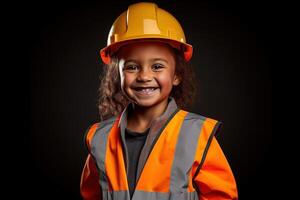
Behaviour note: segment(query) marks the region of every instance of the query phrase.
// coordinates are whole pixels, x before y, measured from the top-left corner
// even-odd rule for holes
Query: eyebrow
[[[165,59],[161,58],[153,58],[155,59],[151,59],[151,61],[163,61],[163,62],[167,63],[169,62]]]
[[[153,58],[149,60],[152,62],[158,61],[162,61],[166,63],[169,63],[168,60],[161,58]],[[124,64],[124,65],[128,63],[128,62],[132,62],[139,63],[139,60],[133,59],[129,59],[125,61]]]

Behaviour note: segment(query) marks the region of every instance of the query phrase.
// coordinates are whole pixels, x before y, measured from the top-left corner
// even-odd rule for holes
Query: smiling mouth
[[[139,94],[144,95],[150,95],[156,91],[156,90],[160,88],[157,87],[138,87],[136,88],[133,89]]]

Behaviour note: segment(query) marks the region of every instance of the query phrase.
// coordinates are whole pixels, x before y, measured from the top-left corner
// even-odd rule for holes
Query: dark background
[[[22,162],[22,168],[12,166],[19,184],[15,185],[14,181],[8,182],[8,187],[22,187],[15,195],[27,195],[33,199],[59,199],[63,197],[70,199],[80,199],[79,190],[80,175],[87,153],[83,144],[83,136],[87,127],[99,120],[97,105],[97,90],[99,86],[99,77],[102,71],[99,50],[105,46],[110,27],[117,16],[126,9],[128,5],[137,1],[116,1],[81,3],[77,2],[63,3],[55,1],[43,1],[30,4],[26,3],[20,4],[16,10],[18,26],[10,25],[16,30],[15,35],[20,41],[15,59],[22,60],[22,65],[17,69],[20,81],[19,87],[25,90],[19,95],[26,98],[23,102],[30,106],[22,106],[22,115],[18,123],[22,124],[18,130],[18,148],[12,158]],[[196,102],[191,111],[219,120],[224,123],[222,130],[217,137],[236,177],[240,199],[261,199],[270,197],[273,182],[272,165],[272,151],[273,139],[271,118],[272,112],[272,86],[271,67],[274,61],[274,12],[273,5],[266,2],[252,1],[226,1],[222,2],[212,1],[174,1],[169,0],[158,2],[159,7],[167,10],[177,18],[185,30],[187,41],[194,46],[193,65],[200,83]]]

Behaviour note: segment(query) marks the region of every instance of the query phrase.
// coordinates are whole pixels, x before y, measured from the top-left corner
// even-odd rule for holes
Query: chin
[[[153,106],[157,104],[157,101],[149,100],[139,100],[135,101],[135,103],[137,106],[144,107],[149,107]]]

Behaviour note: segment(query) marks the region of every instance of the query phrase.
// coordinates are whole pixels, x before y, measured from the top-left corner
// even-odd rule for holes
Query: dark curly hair
[[[99,112],[101,120],[105,120],[113,116],[119,115],[128,104],[130,102],[127,97],[123,93],[121,87],[120,81],[120,77],[118,64],[119,60],[118,60],[117,56],[111,56],[111,63],[103,66],[103,72],[99,89],[99,99],[98,104]],[[177,104],[180,109],[186,109],[192,105],[194,99],[196,88],[196,79],[195,79],[192,67],[189,63],[184,60],[183,55],[179,50],[172,48],[174,52],[175,57],[176,65],[175,73],[180,77],[181,81],[179,85],[173,87],[170,96],[174,98]]]

